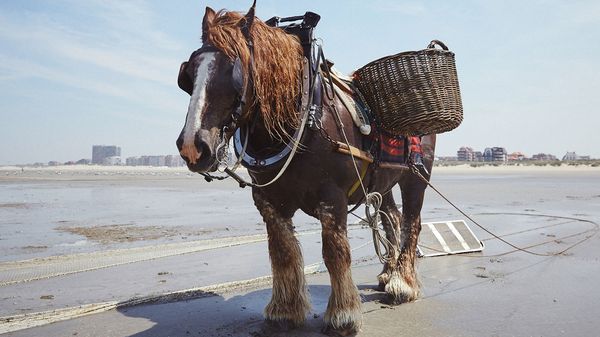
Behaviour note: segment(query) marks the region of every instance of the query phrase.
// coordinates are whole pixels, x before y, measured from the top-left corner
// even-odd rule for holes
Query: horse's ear
[[[193,89],[193,84],[191,79],[187,72],[187,68],[188,62],[183,62],[180,67],[178,78],[178,85],[179,87],[190,95],[192,95]]]
[[[242,27],[241,28],[242,32],[246,38],[246,39],[250,39],[250,30],[254,20],[255,16],[255,12],[256,0],[254,0],[254,1],[251,7],[248,12],[244,17],[244,23]]]
[[[205,42],[208,35],[207,32],[209,27],[212,23],[216,15],[215,11],[211,8],[207,6],[205,12],[205,13],[202,24],[202,41]]]

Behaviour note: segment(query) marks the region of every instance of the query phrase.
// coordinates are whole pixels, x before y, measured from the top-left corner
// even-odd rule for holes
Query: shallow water
[[[188,174],[180,170],[152,172],[146,171],[121,172],[57,171],[41,170],[25,172],[0,172],[0,261],[20,260],[38,257],[129,247],[167,242],[177,242],[218,237],[264,233],[264,225],[253,204],[249,188],[241,189],[232,181],[206,183],[200,176]],[[434,171],[432,182],[451,199],[471,214],[491,212],[516,212],[570,216],[598,219],[600,200],[600,169],[576,172],[557,169],[549,171],[523,170],[491,170],[466,169],[458,172],[439,168]],[[428,190],[422,216],[424,221],[459,219],[464,218],[432,191]],[[294,220],[298,230],[319,228],[318,221],[298,212]],[[399,204],[400,192],[398,188],[393,192]],[[358,222],[356,218],[349,216],[349,222]],[[363,215],[364,211],[360,207],[356,214]],[[94,229],[92,235],[84,229]]]

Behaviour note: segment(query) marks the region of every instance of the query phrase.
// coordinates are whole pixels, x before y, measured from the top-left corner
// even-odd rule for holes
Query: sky
[[[333,1],[313,0],[293,1],[257,0],[256,13],[263,21],[273,16],[291,16],[313,11],[322,16],[315,35],[321,38],[326,56],[343,72],[349,73],[374,59],[404,51],[423,49],[432,38],[442,40],[455,52],[464,110],[464,122],[455,130],[438,136],[436,155],[453,156],[460,146],[469,146],[482,152],[485,147],[501,146],[512,152],[520,151],[529,156],[542,152],[562,157],[568,150],[600,159],[600,2],[543,0],[513,1],[464,0],[460,1],[419,1],[363,0]],[[0,1],[0,164],[18,164],[91,158],[92,144],[121,145],[123,157],[177,153],[175,142],[184,122],[190,97],[178,88],[176,82],[180,63],[200,46],[201,24],[205,7],[246,12],[252,1],[204,1],[68,0],[36,1]]]

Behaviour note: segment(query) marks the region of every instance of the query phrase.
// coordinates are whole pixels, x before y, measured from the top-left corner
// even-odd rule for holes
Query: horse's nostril
[[[193,142],[183,136],[183,132],[181,133],[176,142],[180,154],[190,168],[195,171],[208,169],[209,164],[211,164],[210,158],[212,158],[212,151],[208,143],[204,141],[200,132],[196,133]]]
[[[195,138],[195,144],[194,144],[196,148],[201,155],[202,156],[198,158],[201,159],[201,157],[210,157],[212,154],[210,148],[206,142],[202,140],[198,134],[197,134]]]
[[[209,147],[208,148],[208,144],[203,142],[200,146],[199,149],[200,152],[204,158],[210,158],[212,155],[212,153]]]
[[[180,151],[180,155],[185,159],[188,164],[196,164],[201,157],[202,155],[201,151],[197,148],[195,144],[193,144],[185,143]]]

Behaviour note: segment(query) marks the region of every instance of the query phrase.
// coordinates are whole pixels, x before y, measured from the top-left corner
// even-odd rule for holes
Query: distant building
[[[475,151],[473,154],[474,157],[474,161],[478,162],[482,162],[484,160],[483,157],[483,153],[480,151]]]
[[[94,145],[92,149],[92,163],[95,164],[100,164],[100,165],[104,164],[106,158],[113,157],[121,157],[121,148],[113,145],[109,146],[101,145]]]
[[[165,156],[147,156],[147,165],[150,166],[160,167],[161,166],[165,166]]]
[[[562,160],[565,161],[573,161],[577,160],[578,156],[577,156],[576,152],[568,152],[563,156]]]
[[[470,147],[461,147],[457,152],[457,157],[458,161],[474,161],[474,152],[472,148]]]
[[[78,160],[75,164],[80,165],[88,165],[92,162],[91,161],[90,159],[82,159]]]
[[[180,155],[167,155],[165,158],[165,165],[169,167],[181,167],[186,165],[185,161],[183,159]]]
[[[111,156],[103,159],[102,163],[101,163],[102,165],[113,166],[121,165],[121,157],[119,156]]]
[[[563,156],[562,160],[565,161],[572,161],[585,160],[589,160],[592,158],[589,156],[580,156],[575,153],[577,152],[568,152]]]
[[[554,161],[558,159],[554,156],[554,155],[542,153],[538,153],[540,154],[536,154],[531,157],[532,160],[541,161]]]
[[[486,148],[483,153],[483,155],[484,161],[489,162],[493,161],[493,153],[491,148]]]
[[[506,162],[508,158],[507,152],[505,148],[501,147],[493,147],[491,148],[487,148],[484,150],[483,157],[484,161],[489,162]]]
[[[535,155],[531,156],[531,160],[541,160],[546,161],[559,160],[556,158],[557,157],[547,153],[539,153],[537,154],[533,154]]]
[[[126,158],[126,165],[129,166],[138,166],[139,157],[130,157]]]
[[[130,157],[126,158],[125,162],[127,166],[151,166],[158,167],[163,166],[174,167],[178,167],[185,166],[184,160],[178,155],[160,155],[156,156],[150,156]]]
[[[526,156],[521,152],[514,152],[508,155],[508,161],[521,161],[526,159]]]
[[[57,161],[50,161],[46,164],[49,166],[57,166],[61,165],[61,163]]]
[[[493,157],[493,161],[498,162],[506,162],[508,158],[506,149],[501,147],[493,147],[492,150]]]

